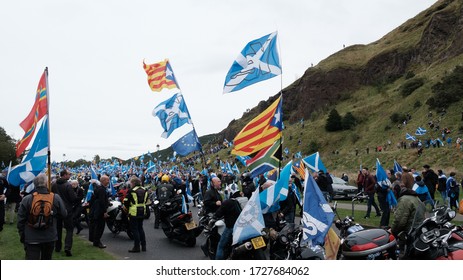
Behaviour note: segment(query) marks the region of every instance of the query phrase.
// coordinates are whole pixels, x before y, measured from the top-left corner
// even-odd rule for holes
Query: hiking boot
[[[145,252],[147,250],[146,247],[147,246],[142,246],[141,249],[141,251]]]
[[[71,251],[69,250],[65,250],[65,253],[67,257],[71,257],[72,255]]]
[[[134,247],[131,249],[127,251],[130,253],[139,253],[140,252],[140,248],[138,247]]]

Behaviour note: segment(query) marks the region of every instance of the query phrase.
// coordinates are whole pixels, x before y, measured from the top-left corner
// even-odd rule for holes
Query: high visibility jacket
[[[129,216],[142,218],[145,216],[146,212],[146,205],[148,198],[148,193],[144,188],[140,186],[137,186],[130,190],[125,199],[129,204],[128,210],[129,214]]]

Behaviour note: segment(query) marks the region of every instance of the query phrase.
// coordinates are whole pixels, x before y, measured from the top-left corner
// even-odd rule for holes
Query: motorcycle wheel
[[[115,226],[114,220],[110,219],[107,219],[106,222],[106,224],[108,228],[113,234],[117,234],[118,232]]]
[[[189,235],[185,243],[186,243],[186,246],[190,247],[194,247],[196,244],[196,238],[193,231],[189,231]]]
[[[264,251],[261,249],[256,249],[258,250],[254,250],[253,257],[253,259],[258,260],[266,260],[266,257]]]
[[[214,244],[214,242],[212,242],[211,238],[208,238],[206,242],[206,247],[208,251],[208,255],[211,260],[215,260],[216,254],[217,244]]]

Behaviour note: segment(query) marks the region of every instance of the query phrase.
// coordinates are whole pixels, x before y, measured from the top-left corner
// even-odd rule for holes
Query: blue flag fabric
[[[318,172],[318,171],[323,170],[326,174],[326,169],[320,157],[319,152],[317,152],[313,154],[303,159],[302,159],[307,168],[311,169],[310,170]]]
[[[178,140],[173,144],[172,145],[172,149],[178,154],[182,156],[185,156],[196,150],[202,151],[202,148],[194,128],[192,131],[186,134]]]
[[[250,156],[236,156],[237,159],[241,162],[243,166],[246,166],[246,161],[250,159]]]
[[[152,112],[153,116],[160,118],[161,125],[164,129],[164,131],[160,136],[164,138],[168,138],[173,131],[179,127],[187,123],[192,124],[191,118],[189,113],[185,102],[181,93],[177,93],[172,97],[156,106]]]
[[[303,242],[309,243],[309,245],[323,245],[325,237],[331,226],[335,215],[329,205],[326,201],[317,184],[309,172],[306,171],[306,178],[304,186],[304,192],[303,215],[302,221],[303,231]]]
[[[45,169],[48,155],[48,151],[49,135],[48,115],[46,115],[30,149],[28,153],[21,163],[15,166],[9,170],[7,178],[8,182],[12,185],[18,187],[21,185],[31,182],[35,177]]]
[[[271,213],[279,210],[279,202],[284,201],[287,197],[289,185],[289,181],[291,173],[292,161],[291,161],[282,169],[279,180],[273,185],[264,190],[260,194],[260,200],[262,211],[262,213]]]
[[[235,163],[233,167],[232,166],[232,171],[235,173],[240,174],[240,171],[236,163]]]
[[[289,152],[289,150],[287,146],[284,150],[284,153],[287,155]]]
[[[402,166],[395,160],[394,161],[394,168],[393,166],[394,173],[399,172],[403,172]]]
[[[386,172],[382,166],[378,158],[376,161],[376,175],[377,183],[382,186],[381,187],[385,189],[389,187],[391,184],[391,183],[387,176]]]
[[[257,188],[253,193],[251,197],[246,205],[240,214],[234,225],[233,232],[233,245],[244,241],[254,237],[260,236],[262,230],[265,226],[260,203],[259,198],[259,191]]]
[[[277,32],[274,32],[248,43],[234,62],[226,76],[223,93],[227,93],[240,90],[253,84],[281,75],[282,71],[276,43],[277,37]]]
[[[416,141],[416,137],[413,136],[408,133],[406,133],[406,140]]]
[[[187,214],[188,213],[188,209],[186,203],[184,195],[181,195],[182,199],[182,206],[181,211],[183,214]]]
[[[427,130],[423,128],[419,127],[418,127],[415,133],[416,135],[421,136],[425,134],[426,134]]]
[[[85,200],[86,203],[90,201],[94,192],[94,190],[93,181],[89,186],[89,188],[88,188]],[[91,166],[90,169],[91,175],[91,179],[94,180],[98,180],[98,177],[96,172],[93,166]]]

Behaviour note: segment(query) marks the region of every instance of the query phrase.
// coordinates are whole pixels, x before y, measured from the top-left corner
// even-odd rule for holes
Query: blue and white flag
[[[302,158],[302,155],[300,150],[299,153],[298,151],[295,155],[295,158]]]
[[[238,173],[236,174],[240,174],[240,171],[236,163],[235,163],[233,167],[232,168],[233,172]]]
[[[39,174],[45,169],[48,155],[49,133],[48,119],[48,115],[46,115],[36,135],[33,143],[28,153],[24,158],[21,163],[15,166],[9,170],[7,177],[7,181],[12,185],[18,187],[31,181]]]
[[[329,205],[326,201],[317,184],[308,171],[306,169],[306,178],[304,186],[304,196],[302,224],[303,228],[303,237],[302,241],[312,246],[324,244],[325,237],[332,224],[335,215]]]
[[[376,159],[376,175],[377,183],[384,189],[388,188],[391,184],[391,183],[387,176],[386,172],[382,166],[379,160],[380,159]]]
[[[187,214],[188,212],[188,210],[184,195],[181,195],[182,199],[182,206],[181,211],[183,214]]]
[[[236,158],[241,162],[243,166],[246,166],[246,161],[252,158],[249,156],[238,156],[237,154]]]
[[[93,165],[90,166],[91,178],[91,182],[87,191],[86,197],[84,201],[86,203],[90,202],[91,199],[94,192],[93,180],[98,180],[98,177],[96,172],[93,166]]]
[[[112,180],[110,180],[110,182],[108,190],[107,190],[109,195],[113,197],[116,196],[116,192],[117,193]]]
[[[281,75],[282,71],[276,43],[277,37],[277,32],[274,32],[248,43],[234,62],[225,78],[224,90],[223,93],[227,93],[240,90],[250,85]]]
[[[413,136],[408,133],[406,133],[406,140],[416,141],[416,137]]]
[[[284,150],[284,153],[287,155],[289,152],[289,150],[287,146]]]
[[[395,160],[394,161],[394,168],[393,166],[394,173],[399,172],[403,172],[402,166]]]
[[[233,245],[249,239],[254,237],[261,236],[261,231],[265,226],[260,203],[259,198],[259,191],[257,188],[253,193],[251,197],[246,205],[240,214],[234,225],[233,232]]]
[[[326,169],[323,163],[320,158],[319,152],[317,152],[313,154],[303,159],[302,159],[307,168],[311,169],[310,170],[318,172],[318,171],[323,170],[326,174]]]
[[[164,138],[168,138],[173,131],[179,127],[187,123],[192,124],[191,118],[189,113],[185,102],[181,93],[177,93],[172,97],[156,106],[152,112],[153,116],[160,118],[161,126],[165,129],[161,136]]]
[[[279,202],[284,201],[287,197],[289,186],[289,181],[291,173],[292,161],[291,161],[282,169],[279,180],[273,185],[264,190],[260,194],[260,198],[262,213],[271,213],[277,211],[279,208]]]
[[[425,134],[426,134],[427,130],[423,128],[419,127],[418,127],[415,133],[416,135],[421,136]]]

